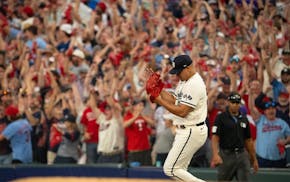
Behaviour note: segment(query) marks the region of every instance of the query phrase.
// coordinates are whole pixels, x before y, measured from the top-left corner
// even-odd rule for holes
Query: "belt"
[[[176,125],[175,124],[176,128],[180,129],[184,129],[188,127],[195,126],[201,126],[205,124],[204,120],[203,122],[197,123],[198,124],[188,125]]]
[[[120,154],[123,152],[121,151],[114,151],[112,152],[100,152],[101,155],[106,156],[111,156],[115,155]]]
[[[232,149],[220,149],[225,153],[240,153],[244,152],[244,148],[236,148]]]

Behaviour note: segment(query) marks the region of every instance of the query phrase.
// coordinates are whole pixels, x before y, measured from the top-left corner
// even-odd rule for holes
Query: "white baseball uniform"
[[[121,122],[115,117],[114,116],[109,120],[106,119],[104,114],[101,113],[97,121],[100,127],[99,128],[99,135],[98,152],[106,153],[110,153],[118,151],[123,151],[124,149],[124,130]]]
[[[194,154],[205,142],[208,134],[208,130],[205,122],[207,114],[207,100],[206,87],[203,80],[199,74],[195,73],[191,78],[186,81],[180,81],[176,87],[174,95],[176,99],[175,105],[183,104],[193,108],[193,111],[191,112],[184,118],[176,116],[173,122],[173,124],[177,126],[175,139],[172,147],[168,155],[163,168],[166,175],[170,176],[176,179],[182,181],[191,182],[204,182],[204,181],[194,176],[187,171],[188,166]]]

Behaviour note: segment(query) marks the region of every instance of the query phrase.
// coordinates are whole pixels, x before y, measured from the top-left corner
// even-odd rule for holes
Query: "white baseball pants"
[[[207,138],[208,134],[208,129],[206,124],[199,126],[191,126],[184,129],[176,129],[176,135],[171,150],[170,150],[164,165],[163,167],[164,173],[168,176],[173,178],[179,181],[194,182],[206,182],[198,178],[193,175],[187,171],[189,164],[194,154],[205,142]]]

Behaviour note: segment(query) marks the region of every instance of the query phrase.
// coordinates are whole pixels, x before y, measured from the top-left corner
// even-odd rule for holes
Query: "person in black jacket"
[[[250,167],[250,162],[251,162],[256,173],[258,169],[258,164],[252,139],[251,140],[250,128],[249,123],[247,117],[243,115],[239,112],[241,100],[241,96],[237,93],[233,92],[228,97],[229,102],[228,107],[226,111],[219,114],[216,118],[214,125],[212,129],[212,143],[213,157],[211,163],[212,167],[218,166],[218,176],[217,174],[218,181],[231,181],[235,176],[238,181],[249,181]],[[248,155],[250,155],[250,161]],[[244,150],[246,149],[248,153]]]

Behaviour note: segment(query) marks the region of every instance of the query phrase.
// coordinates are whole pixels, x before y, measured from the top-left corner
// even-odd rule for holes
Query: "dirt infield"
[[[98,178],[80,177],[31,177],[33,178],[18,179],[11,182],[172,182],[172,180],[154,179],[146,179],[128,178]]]

